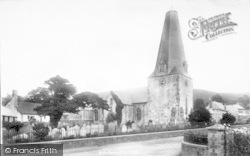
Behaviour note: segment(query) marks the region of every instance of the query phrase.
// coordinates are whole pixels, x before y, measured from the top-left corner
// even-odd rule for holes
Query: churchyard
[[[5,127],[3,130],[3,139],[5,144],[25,143],[32,142],[50,141],[55,140],[66,140],[70,139],[89,138],[96,137],[113,136],[133,134],[147,133],[158,132],[162,132],[180,130],[193,128],[189,123],[185,123],[177,125],[171,124],[156,123],[152,122],[147,125],[143,125],[139,123],[132,123],[129,125],[125,125],[125,124],[118,126],[116,122],[112,122],[107,124],[73,124],[69,125],[63,124],[59,124],[57,128],[52,128],[46,123],[33,123],[35,124],[26,123],[17,131],[14,127],[7,130]],[[195,127],[198,128],[200,127]]]

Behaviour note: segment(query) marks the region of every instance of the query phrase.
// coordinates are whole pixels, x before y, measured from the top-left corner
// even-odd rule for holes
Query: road
[[[181,143],[183,139],[183,136],[179,136],[181,137],[177,137],[162,139],[152,140],[148,141],[134,142],[124,143],[112,144],[103,146],[85,147],[81,148],[71,149],[64,150],[64,156],[139,156],[137,155],[144,156],[149,156],[154,155],[161,156],[179,156],[181,152]]]

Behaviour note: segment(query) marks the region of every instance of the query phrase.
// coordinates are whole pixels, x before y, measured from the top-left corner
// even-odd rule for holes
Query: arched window
[[[94,111],[95,117],[95,121],[98,121],[98,110],[96,108]]]
[[[176,114],[176,108],[174,107],[172,107],[171,112],[171,117],[175,118]]]
[[[138,107],[136,112],[137,116],[137,121],[140,121],[141,119],[141,109],[139,108]]]
[[[184,111],[182,107],[180,109],[180,117],[184,118]]]

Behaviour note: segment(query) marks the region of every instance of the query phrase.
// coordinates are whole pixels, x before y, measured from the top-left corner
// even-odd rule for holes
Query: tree
[[[59,76],[55,76],[44,82],[49,87],[45,88],[39,87],[36,89],[29,92],[28,97],[27,95],[26,101],[39,103],[42,105],[37,107],[34,110],[40,115],[48,115],[50,118],[50,120],[52,127],[57,127],[59,121],[64,112],[68,112],[75,113],[77,112],[77,108],[76,104],[72,103],[71,100],[76,91],[76,88],[71,84],[70,84],[68,80],[63,78]]]
[[[83,93],[75,94],[73,97],[73,103],[74,103],[79,107],[85,108],[86,107],[99,108],[103,109],[108,110],[109,106],[110,105],[108,105],[106,100],[104,100],[97,95],[97,94],[89,92],[81,92]]]
[[[114,100],[116,103],[116,117],[118,125],[120,125],[120,124],[122,120],[122,110],[124,107],[124,105],[118,96],[112,91],[111,92],[112,97],[113,95]]]
[[[216,94],[212,96],[211,100],[214,101],[222,103],[224,103],[224,101],[222,97],[220,96],[222,95]]]
[[[49,128],[47,127],[42,123],[38,123],[34,125],[33,130],[34,130],[33,133],[35,137],[36,138],[40,140],[44,140],[46,136],[47,136],[49,132]]]
[[[11,101],[12,97],[12,95],[8,94],[4,97],[2,97],[2,105],[5,106]],[[21,96],[18,96],[18,101],[22,101],[25,99]]]
[[[243,96],[237,99],[237,100],[241,106],[242,106],[246,109],[250,109],[250,99],[248,95],[243,95]]]
[[[203,99],[198,98],[198,99],[195,100],[193,110],[194,108],[194,112],[195,111],[201,108],[205,108],[205,104]]]
[[[210,112],[205,108],[201,108],[197,110],[192,112],[192,113],[189,114],[189,121],[191,124],[192,125],[197,125],[195,124],[201,125],[205,125],[205,123],[209,124],[211,121],[212,117]]]
[[[221,120],[220,119],[221,124],[225,124],[223,123],[229,124],[233,124],[236,120],[235,116],[231,115],[233,114],[228,113],[224,113]]]

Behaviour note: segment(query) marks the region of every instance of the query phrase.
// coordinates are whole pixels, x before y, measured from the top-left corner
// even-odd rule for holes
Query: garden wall
[[[110,144],[117,143],[129,142],[138,141],[143,141],[156,139],[160,139],[173,137],[182,136],[186,130],[175,130],[177,131],[159,132],[150,133],[136,134],[125,135],[113,136],[102,137],[88,138],[76,139],[64,140],[50,141],[44,142],[40,142],[24,143],[27,144],[47,144],[52,143],[59,144],[63,144],[64,149],[76,148],[90,146],[97,146]],[[194,129],[191,131],[204,131],[205,129],[206,128],[202,128],[198,129]]]
[[[184,142],[183,140],[182,145],[182,155],[185,156],[207,156],[208,152],[207,154],[208,150],[208,146],[204,145],[192,144],[193,143]]]

